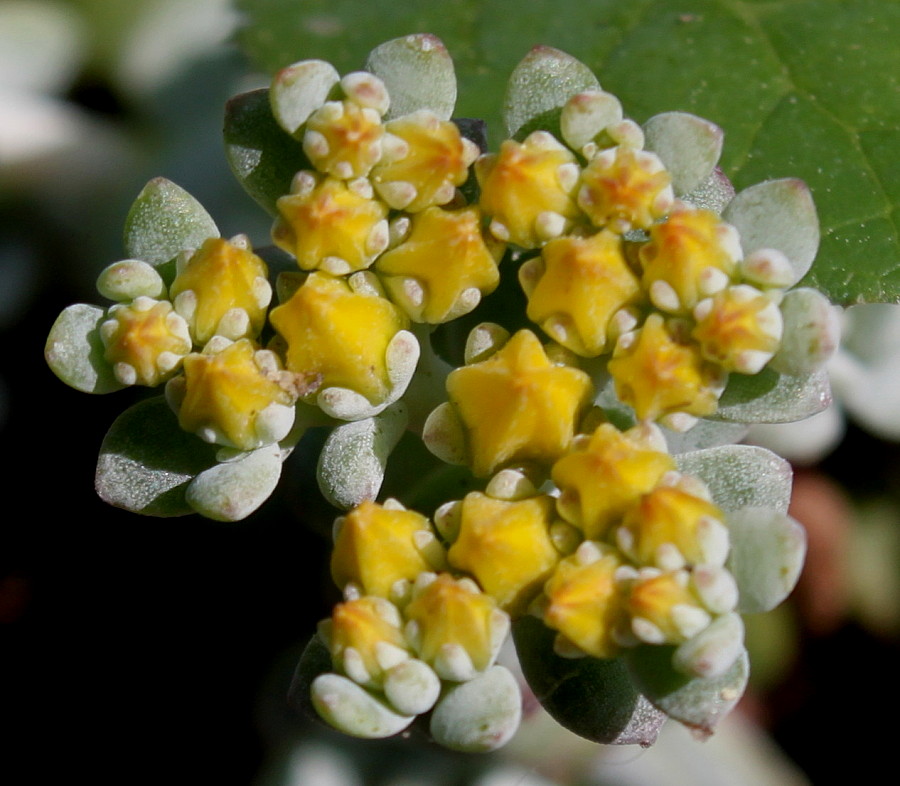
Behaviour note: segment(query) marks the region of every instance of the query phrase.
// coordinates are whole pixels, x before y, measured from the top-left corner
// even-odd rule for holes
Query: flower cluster
[[[107,498],[133,510],[175,515],[194,510],[225,521],[246,517],[272,493],[287,455],[310,424],[330,428],[318,459],[318,481],[327,500],[345,512],[336,522],[330,573],[343,595],[301,663],[307,700],[329,724],[358,737],[389,737],[425,716],[431,737],[452,749],[489,751],[509,740],[521,716],[520,685],[498,657],[511,628],[519,651],[541,653],[521,661],[529,683],[579,685],[614,663],[614,694],[632,703],[603,731],[573,708],[551,709],[564,724],[596,740],[651,743],[664,713],[705,731],[723,714],[722,695],[739,696],[746,678],[741,612],[770,609],[790,592],[802,562],[803,532],[786,514],[785,468],[715,430],[723,391],[765,371],[770,387],[744,395],[757,417],[803,418],[825,399],[816,375],[836,344],[831,307],[815,290],[792,289],[811,263],[819,235],[808,193],[797,181],[772,181],[736,194],[716,166],[722,132],[700,118],[671,112],[638,127],[594,80],[576,91],[563,79],[555,108],[560,138],[546,129],[546,114],[536,110],[527,134],[514,126],[497,152],[482,153],[468,122],[452,122],[447,97],[453,67],[437,39],[415,35],[379,46],[366,70],[340,76],[328,63],[310,59],[281,70],[268,91],[240,96],[229,110],[242,129],[258,127],[261,151],[275,135],[283,169],[259,171],[268,156],[247,156],[246,138],[231,153],[238,178],[273,213],[272,239],[280,251],[254,253],[244,236],[223,240],[203,209],[171,183],[153,182],[132,207],[125,235],[131,259],[111,265],[99,278],[99,291],[117,303],[107,310],[80,304],[64,311],[48,339],[47,360],[58,375],[78,389],[104,393],[126,385],[166,386],[166,400],[179,428],[225,449],[189,476],[158,466],[109,450],[98,466],[98,489],[115,489]],[[408,428],[421,438],[437,465],[465,466],[467,493],[432,488],[426,466],[417,488],[441,497],[430,517],[392,499],[376,502],[391,454]],[[546,85],[548,76],[582,65],[542,50],[524,61],[511,85]],[[112,428],[114,438],[136,421],[161,441],[172,427],[150,405]],[[689,699],[658,690],[643,665],[647,651],[664,654],[653,666],[687,688]],[[487,297],[509,280],[527,302],[521,316]],[[463,335],[452,322],[472,311],[474,327]],[[431,82],[408,77],[424,64],[435,70]],[[756,471],[769,480],[756,489],[741,484]],[[681,435],[703,419],[696,445]],[[191,450],[172,439],[158,452]],[[281,269],[272,282],[264,256]],[[540,698],[552,708],[555,687]]]

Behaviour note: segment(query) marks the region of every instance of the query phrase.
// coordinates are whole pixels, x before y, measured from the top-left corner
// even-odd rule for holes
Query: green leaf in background
[[[809,184],[819,213],[822,240],[818,258],[803,284],[820,288],[836,303],[900,301],[900,234],[896,225],[900,192],[900,51],[895,34],[900,27],[900,3],[888,0],[631,0],[420,0],[415,4],[384,0],[236,0],[249,19],[240,40],[255,64],[271,73],[299,59],[317,57],[330,61],[342,73],[361,68],[369,51],[386,40],[413,33],[432,33],[441,38],[454,58],[459,87],[456,115],[487,119],[495,148],[502,136],[501,112],[509,74],[534,45],[553,46],[581,60],[595,72],[603,88],[619,96],[628,115],[641,122],[664,110],[690,112],[716,123],[726,131],[722,166],[740,190],[766,179],[796,177]]]

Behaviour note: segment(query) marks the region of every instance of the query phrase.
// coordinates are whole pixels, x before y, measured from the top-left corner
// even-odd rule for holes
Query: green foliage
[[[341,73],[363,66],[362,54],[388,38],[427,31],[440,36],[454,58],[461,91],[456,115],[485,118],[495,144],[502,133],[500,110],[506,79],[526,49],[537,44],[557,47],[583,61],[641,122],[657,112],[676,110],[695,113],[723,127],[726,137],[723,167],[739,188],[773,177],[798,177],[808,183],[820,214],[822,241],[817,260],[803,283],[819,288],[840,304],[900,300],[900,235],[897,228],[900,174],[896,151],[900,133],[900,54],[894,34],[900,24],[900,4],[881,0],[783,0],[779,2],[738,2],[734,0],[598,0],[588,3],[577,0],[428,0],[410,5],[388,0],[308,0],[300,6],[293,0],[239,0],[249,19],[240,41],[257,65],[271,72],[301,58],[320,57],[333,63]]]

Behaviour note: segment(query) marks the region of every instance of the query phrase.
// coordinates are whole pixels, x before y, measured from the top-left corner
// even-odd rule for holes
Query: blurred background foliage
[[[0,610],[8,755],[1,766],[25,765],[20,783],[47,783],[50,768],[87,773],[98,783],[151,779],[246,784],[521,784],[828,783],[837,765],[849,760],[858,775],[878,771],[891,753],[891,726],[874,724],[874,715],[897,698],[896,666],[900,633],[900,460],[894,434],[862,428],[852,414],[842,438],[798,461],[796,514],[812,533],[809,565],[796,596],[778,612],[751,621],[755,690],[733,722],[703,747],[674,729],[651,752],[612,751],[577,741],[538,716],[505,754],[471,760],[407,741],[351,745],[289,713],[282,700],[299,647],[336,598],[327,573],[327,528],[311,468],[299,450],[277,495],[248,521],[225,525],[199,518],[148,520],[108,508],[93,495],[93,459],[108,424],[141,393],[123,390],[114,400],[74,395],[42,363],[43,340],[57,313],[70,302],[95,300],[94,281],[101,269],[122,256],[121,229],[129,204],[147,180],[161,174],[185,188],[205,205],[226,236],[246,232],[255,246],[269,244],[269,220],[235,182],[222,155],[221,131],[223,102],[237,92],[265,85],[275,70],[300,58],[327,58],[342,72],[360,68],[372,46],[405,33],[433,32],[444,40],[455,60],[461,91],[456,115],[487,118],[494,146],[503,138],[500,113],[507,74],[533,44],[553,45],[585,61],[639,122],[659,111],[685,110],[710,118],[727,132],[723,166],[739,188],[770,177],[800,176],[813,190],[823,227],[822,251],[809,279],[839,302],[900,299],[900,252],[897,229],[900,123],[900,4],[895,0],[425,0],[0,0],[0,327],[7,356],[0,370],[0,423],[8,461],[3,480],[10,506],[2,527]],[[856,347],[884,347],[881,325],[855,336]],[[889,389],[900,370],[893,361],[879,383]]]

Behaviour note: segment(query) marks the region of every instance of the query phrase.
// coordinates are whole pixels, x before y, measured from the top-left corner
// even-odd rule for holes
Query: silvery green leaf
[[[245,454],[233,460],[220,463],[198,474],[186,489],[186,500],[193,509],[208,518],[220,521],[236,521],[244,519],[257,509],[274,491],[280,478],[282,465],[282,453],[278,444],[272,444]]]
[[[704,629],[685,642],[679,645],[674,652],[672,662],[676,669],[689,676],[709,679],[720,676],[729,670],[744,650],[744,627],[742,619],[739,614],[732,612],[717,617]]]
[[[720,215],[735,195],[734,187],[729,179],[719,167],[715,167],[711,175],[696,188],[685,194],[681,195],[681,199],[696,208],[710,210]]]
[[[746,435],[748,428],[745,424],[714,421],[702,419],[685,432],[675,432],[665,428],[663,430],[670,453],[677,454],[740,442]]]
[[[709,121],[686,112],[665,112],[652,117],[644,124],[645,148],[657,154],[672,177],[672,186],[675,194],[679,196],[692,192],[706,182],[712,174],[721,154],[724,135],[722,129]]]
[[[423,109],[430,110],[444,121],[451,118],[456,103],[457,85],[453,61],[442,41],[432,34],[414,34],[388,41],[373,49],[368,58],[365,68],[385,82],[390,98],[390,106],[384,119],[389,120]]]
[[[749,676],[749,661],[746,651],[742,650],[732,666],[722,675],[711,678],[692,678],[675,669],[672,662],[675,648],[671,646],[644,645],[631,650],[625,657],[631,674],[639,690],[658,708],[674,719],[706,736],[712,734],[716,726],[734,707],[744,692]]]
[[[622,659],[600,659],[589,657],[574,659],[562,658],[552,650],[556,633],[534,617],[524,616],[513,624],[513,634],[520,665],[531,689],[540,703],[555,720],[569,730],[592,741],[607,744],[636,744],[648,746],[654,743],[665,718],[665,714],[653,707],[634,685]]]
[[[839,346],[841,328],[839,311],[820,291],[809,288],[798,288],[787,293],[780,304],[784,325],[784,333],[780,347],[770,362],[771,368],[782,373],[798,376],[806,376],[820,369],[833,357]]]
[[[121,302],[130,301],[142,296],[158,299],[166,298],[166,288],[162,277],[155,267],[141,260],[121,260],[106,267],[99,275],[96,284],[98,292],[108,299]]]
[[[271,105],[273,115],[277,122],[289,135],[300,138],[303,132],[303,126],[309,117],[327,101],[332,91],[340,80],[340,75],[332,65],[322,60],[312,59],[298,62],[284,68],[275,75],[268,95]]]
[[[739,592],[738,610],[742,613],[764,612],[770,610],[782,602],[794,588],[801,572],[806,554],[806,534],[803,526],[785,513],[764,507],[747,507],[729,513],[728,520],[731,537],[731,550],[726,565],[736,580]]]
[[[231,171],[249,195],[273,216],[277,213],[276,200],[290,191],[292,179],[298,170],[312,168],[298,142],[280,127],[272,114],[268,89],[259,89],[235,96],[226,103],[224,129],[225,155]]]
[[[795,271],[795,284],[808,272],[815,258],[819,243],[819,224],[815,206],[809,189],[803,181],[791,178],[766,181],[747,188],[736,195],[723,212],[723,219],[738,229],[745,257],[760,249],[777,249],[786,255]]]
[[[767,368],[755,375],[731,374],[726,388],[720,399],[718,411],[709,419],[737,423],[783,423],[801,420],[825,409],[832,402],[831,391],[828,375],[823,369],[806,376],[779,375],[771,369]]]
[[[105,317],[105,310],[91,304],[74,304],[63,310],[54,322],[45,345],[45,359],[52,371],[64,382],[74,388],[83,392],[101,394],[120,390],[123,386],[115,377],[111,367],[104,357],[104,348],[99,333],[99,326]]]
[[[348,423],[335,427],[326,440],[319,457],[317,475],[320,489],[327,500],[338,508],[349,509],[366,500],[374,500],[380,490],[389,456],[405,430],[407,422],[405,405],[395,404],[374,417]]]
[[[771,508],[786,513],[790,501],[792,481],[792,470],[789,463],[774,453],[762,447],[745,445],[728,445],[684,453],[675,457],[680,471],[698,477],[706,483],[716,504],[730,514],[750,506]]]
[[[215,464],[215,449],[179,427],[177,419],[163,396],[157,396],[134,405],[119,416],[108,431],[101,445],[96,471],[95,482],[97,493],[107,503],[136,513],[162,517],[180,516],[195,512],[185,500],[185,490],[195,476]]]
[[[434,740],[445,747],[455,750],[472,753],[493,751],[507,743],[518,728],[521,717],[521,693],[515,678],[509,670],[502,666],[495,665],[471,680],[454,685],[439,699],[432,713],[429,728]]]
[[[128,256],[158,266],[171,260],[182,250],[197,249],[207,238],[219,236],[219,232],[213,220],[199,202],[185,190],[165,178],[157,177],[148,182],[132,205],[125,219],[124,244]]]
[[[348,735],[366,739],[380,739],[392,736],[404,730],[413,721],[415,716],[402,715],[394,711],[381,699],[346,677],[332,673],[324,673],[315,678],[312,683],[312,702],[319,715],[330,725]]]
[[[510,76],[504,103],[503,116],[509,137],[526,127],[530,131],[539,128],[558,133],[559,114],[563,105],[574,95],[583,91],[599,89],[600,85],[594,74],[584,63],[561,51],[548,46],[535,46],[517,65]]]

